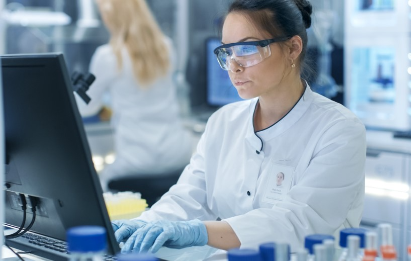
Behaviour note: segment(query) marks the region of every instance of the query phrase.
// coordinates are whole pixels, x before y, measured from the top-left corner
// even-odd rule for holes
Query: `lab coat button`
[[[260,151],[256,150],[256,153],[259,154],[260,154]]]
[[[250,191],[247,191],[247,195],[250,196],[251,195]]]

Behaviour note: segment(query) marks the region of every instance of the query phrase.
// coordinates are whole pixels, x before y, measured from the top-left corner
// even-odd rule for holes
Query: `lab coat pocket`
[[[275,204],[275,203],[283,200],[286,194],[287,194],[291,187],[294,176],[294,167],[290,166],[272,163],[268,174],[266,178],[266,183],[264,189],[263,195],[262,202],[271,204]]]

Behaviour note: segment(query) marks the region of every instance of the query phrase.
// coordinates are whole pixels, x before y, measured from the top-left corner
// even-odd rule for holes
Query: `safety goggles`
[[[241,42],[221,45],[214,50],[218,61],[222,69],[226,70],[230,70],[230,67],[233,60],[241,67],[250,67],[255,65],[261,62],[272,54],[269,46],[271,43],[280,42],[290,39],[289,37],[280,37],[278,38],[269,39],[258,41]]]

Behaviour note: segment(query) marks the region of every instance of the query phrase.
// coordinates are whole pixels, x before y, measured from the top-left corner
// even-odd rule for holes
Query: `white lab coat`
[[[82,116],[88,116],[96,114],[103,107],[103,99],[106,92],[110,93],[111,103],[113,114],[111,122],[114,129],[114,138],[116,158],[115,162],[107,167],[100,176],[103,186],[109,179],[128,175],[162,174],[184,168],[188,163],[192,154],[191,136],[180,121],[178,102],[176,95],[176,87],[173,82],[174,54],[170,39],[166,39],[172,61],[172,65],[166,76],[155,80],[147,89],[143,89],[135,79],[130,58],[126,49],[123,50],[123,67],[120,72],[117,67],[117,61],[110,45],[103,45],[97,49],[91,60],[90,71],[97,77],[87,93],[92,98],[91,102],[87,105],[77,96],[77,103]]]
[[[355,115],[343,106],[313,92],[307,87],[303,96],[292,110],[280,121],[269,128],[255,133],[253,126],[253,116],[258,98],[228,105],[216,112],[209,120],[196,152],[177,183],[148,211],[142,214],[141,219],[148,221],[160,219],[179,220],[199,219],[204,220],[215,220],[219,218],[229,223],[240,240],[242,248],[257,248],[259,244],[270,241],[288,242],[294,251],[302,246],[306,235],[316,233],[336,235],[339,229],[358,226],[362,215],[364,191],[364,168],[366,153],[365,128]],[[282,195],[275,194],[276,175],[279,169],[286,172],[283,184],[286,193]]]

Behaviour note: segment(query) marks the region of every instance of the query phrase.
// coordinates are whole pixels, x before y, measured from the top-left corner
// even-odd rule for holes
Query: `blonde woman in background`
[[[113,113],[111,121],[115,131],[114,135],[116,159],[114,163],[106,167],[100,175],[103,190],[107,191],[107,185],[110,179],[133,175],[149,175],[164,174],[183,168],[189,161],[191,154],[191,145],[189,133],[185,130],[179,117],[179,108],[176,95],[176,88],[173,82],[173,50],[171,41],[161,31],[144,0],[96,0],[105,24],[111,35],[110,42],[98,48],[92,57],[90,71],[96,76],[96,80],[90,88],[88,94],[92,100],[88,105],[78,98],[78,106],[83,117],[106,113],[103,105],[102,98],[106,91],[110,92]]]

